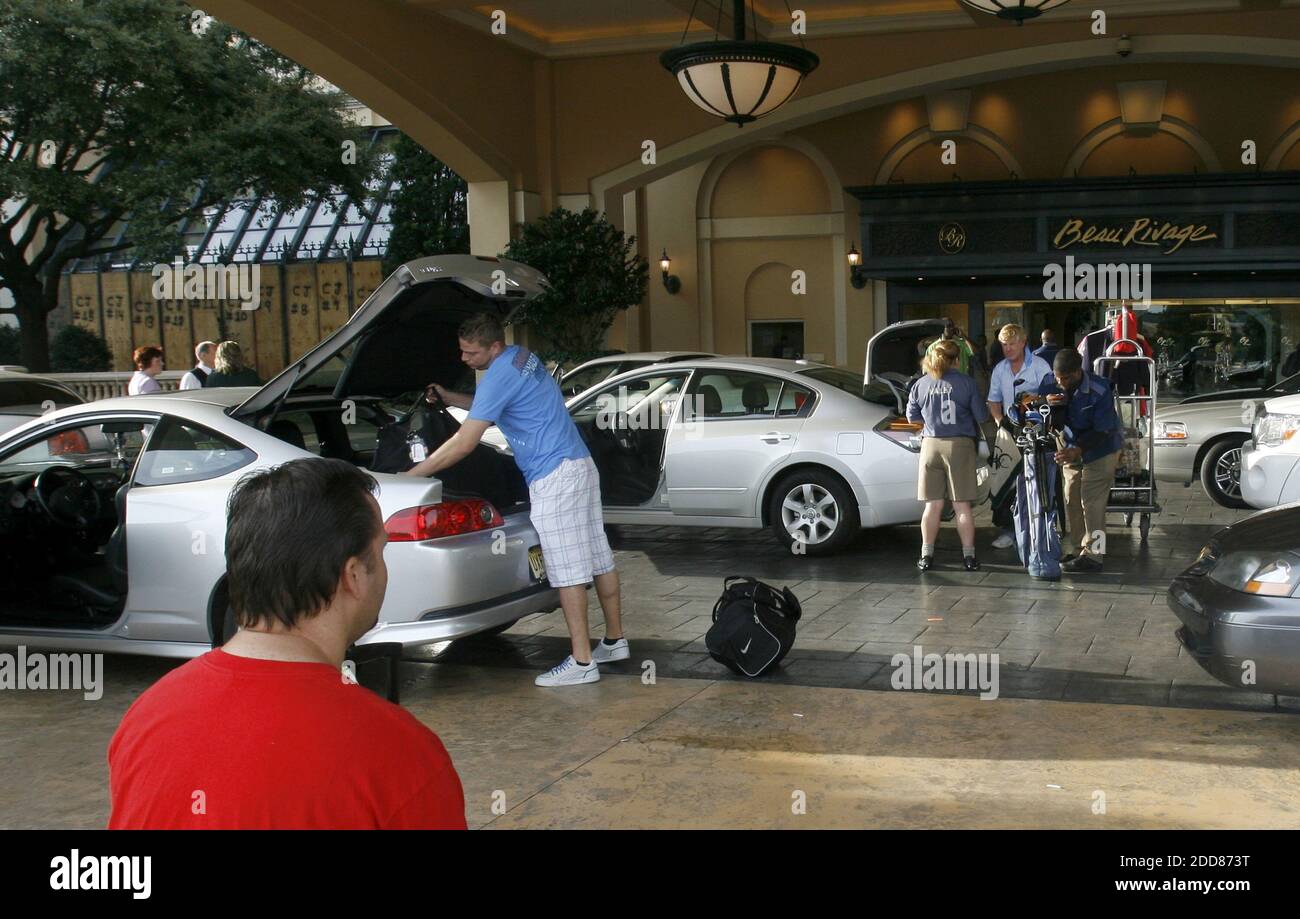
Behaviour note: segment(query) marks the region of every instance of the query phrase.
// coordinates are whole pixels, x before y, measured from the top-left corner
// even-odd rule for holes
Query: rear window
[[[801,375],[851,394],[869,403],[883,406],[892,409],[897,409],[897,401],[894,393],[887,384],[874,380],[869,384],[864,384],[862,377],[849,371],[833,368],[813,368],[802,373]]]
[[[50,408],[55,409],[81,404],[82,400],[68,390],[38,380],[12,380],[0,382],[0,408],[11,412],[38,415]]]

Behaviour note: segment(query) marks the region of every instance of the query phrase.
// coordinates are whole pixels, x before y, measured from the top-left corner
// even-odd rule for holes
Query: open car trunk
[[[473,391],[475,375],[460,359],[458,328],[467,317],[486,312],[508,322],[520,307],[541,295],[550,287],[544,276],[527,266],[509,260],[468,255],[450,255],[419,259],[403,264],[381,284],[344,325],[233,410],[232,416],[293,443],[296,435],[280,422],[305,402],[334,413],[334,419],[312,415],[322,456],[337,456],[368,467],[373,465],[378,442],[358,443],[359,436],[374,440],[385,424],[408,424],[434,450],[455,433],[455,420],[428,412],[410,418],[407,411],[430,382],[461,392]],[[483,443],[471,456],[438,474],[447,494],[486,497],[503,510],[526,500],[528,494],[512,458]],[[368,435],[345,427],[341,419],[348,402],[355,409],[365,406],[378,430]],[[380,404],[402,407],[398,420],[379,409]]]
[[[941,337],[947,324],[942,319],[923,319],[893,323],[880,331],[870,339],[867,346],[864,385],[877,380],[889,386],[896,396],[898,414],[904,414],[911,381],[920,373],[920,363],[923,356],[920,346],[925,340]]]

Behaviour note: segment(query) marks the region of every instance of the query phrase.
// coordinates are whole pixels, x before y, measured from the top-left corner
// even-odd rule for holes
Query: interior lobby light
[[[994,14],[1000,18],[1013,21],[1022,26],[1025,20],[1037,17],[1044,12],[1064,5],[1070,0],[961,0],[965,5],[984,12]]]
[[[733,0],[733,40],[718,40],[682,45],[664,52],[660,56],[660,63],[676,76],[682,89],[696,105],[708,112],[741,127],[776,110],[793,96],[804,77],[820,64],[818,56],[805,48],[772,42],[745,39],[745,0]]]

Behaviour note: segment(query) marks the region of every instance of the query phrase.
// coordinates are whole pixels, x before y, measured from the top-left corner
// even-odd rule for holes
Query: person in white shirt
[[[133,361],[136,367],[136,371],[129,382],[127,390],[129,395],[136,395],[162,392],[162,386],[155,378],[164,369],[163,352],[160,347],[151,345],[137,348],[133,354]]]
[[[202,341],[195,347],[196,365],[182,377],[179,386],[179,390],[185,390],[202,388],[206,383],[207,376],[213,372],[214,368],[213,359],[215,355],[216,343],[211,341]]]
[[[1000,425],[1008,408],[1014,405],[1017,397],[1024,392],[1037,393],[1042,383],[1055,379],[1051,364],[1031,352],[1027,352],[1027,333],[1020,325],[1008,324],[1002,327],[997,336],[1002,348],[1004,359],[996,364],[991,374],[988,398],[988,408],[995,422]],[[1003,528],[993,542],[994,548],[1008,548],[1015,544],[1014,530]]]

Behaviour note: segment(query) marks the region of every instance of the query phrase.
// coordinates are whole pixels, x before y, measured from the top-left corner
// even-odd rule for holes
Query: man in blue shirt
[[[1055,340],[1054,332],[1050,329],[1045,329],[1041,334],[1041,346],[1032,352],[1037,356],[1042,358],[1049,366],[1053,363],[1055,355],[1060,349]]]
[[[538,686],[578,685],[599,680],[598,663],[629,659],[630,651],[622,632],[619,581],[603,524],[598,474],[589,452],[567,410],[562,393],[537,356],[526,349],[505,344],[503,327],[495,318],[482,313],[465,321],[458,330],[462,361],[483,375],[473,396],[451,392],[434,383],[430,387],[444,403],[470,410],[458,433],[405,474],[427,477],[468,457],[492,423],[497,425],[510,445],[530,490],[530,518],[538,533],[550,583],[558,589],[572,645],[572,655],[535,680]],[[592,651],[588,626],[586,585],[593,582],[606,620],[606,638]]]
[[[1052,380],[1052,366],[1031,353],[1027,352],[1027,334],[1020,325],[1008,324],[999,329],[998,337],[1004,357],[992,370],[988,398],[988,409],[998,426],[1021,393],[1036,393],[1043,382]],[[1015,544],[1014,530],[1007,526],[1002,526],[999,534],[993,541],[994,548],[1008,548]]]
[[[1083,370],[1081,357],[1075,350],[1058,351],[1054,363],[1054,379],[1043,383],[1039,392],[1049,396],[1049,402],[1059,406],[1064,421],[1063,448],[1054,455],[1062,466],[1068,532],[1079,551],[1063,558],[1063,570],[1079,573],[1093,573],[1102,571],[1105,551],[1105,517],[1123,436],[1110,381]]]

